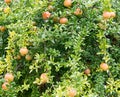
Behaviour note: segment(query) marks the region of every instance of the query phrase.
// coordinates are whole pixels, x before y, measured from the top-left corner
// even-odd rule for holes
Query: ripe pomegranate
[[[14,78],[13,74],[9,73],[5,74],[5,78],[4,76],[5,81],[10,82],[11,82],[15,79]]]
[[[49,80],[47,73],[42,73],[40,77],[41,83],[44,84],[48,82]]]
[[[75,97],[77,95],[77,91],[73,88],[69,88],[68,91],[68,96],[71,97]]]
[[[80,8],[77,8],[74,13],[77,17],[78,16],[82,15],[83,12],[82,11]]]
[[[2,89],[4,90],[8,90],[8,87],[6,87],[10,84],[8,82],[4,82],[2,85]]]
[[[43,19],[45,19],[45,20],[49,18],[50,18],[51,14],[51,13],[47,11],[48,12],[43,12],[42,15]]]
[[[103,12],[103,18],[105,19],[109,19],[111,16],[110,12]]]
[[[21,55],[21,56],[25,56],[28,52],[28,49],[25,47],[24,47],[19,50],[19,51]]]
[[[114,18],[116,16],[115,12],[110,12],[111,18]]]
[[[4,26],[0,26],[0,30],[1,32],[5,32],[6,28]]]
[[[90,70],[88,67],[84,72],[86,75],[89,75],[91,71]]]
[[[5,0],[3,1],[7,4],[9,4],[13,1],[11,0]]]
[[[109,68],[109,67],[106,63],[102,63],[101,62],[100,67],[103,71],[107,71]]]
[[[71,7],[72,5],[72,0],[65,0],[64,2],[64,6],[67,7]]]
[[[60,18],[60,24],[64,24],[68,23],[68,19],[66,18]]]

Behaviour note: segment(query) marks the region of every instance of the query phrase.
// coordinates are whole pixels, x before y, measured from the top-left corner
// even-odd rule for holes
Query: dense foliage
[[[120,0],[72,0],[72,4],[69,0],[10,0],[11,2],[7,3],[9,0],[0,0],[0,86],[3,88],[0,88],[0,97],[119,97],[120,95],[120,35]]]

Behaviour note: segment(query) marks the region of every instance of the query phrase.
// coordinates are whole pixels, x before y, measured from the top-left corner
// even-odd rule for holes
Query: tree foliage
[[[77,92],[75,97],[120,97],[120,59],[120,34],[120,0],[72,0],[72,6],[68,7],[64,7],[64,0],[12,0],[11,4],[7,4],[2,0],[0,2],[0,28],[5,27],[4,31],[0,30],[0,83],[1,87],[5,81],[4,76],[7,73],[12,73],[14,76],[14,81],[9,84],[8,90],[4,90],[0,87],[0,97],[69,97],[68,93],[70,88],[74,88]],[[104,19],[102,14],[107,11],[110,12],[114,12],[116,16],[114,18]],[[100,67],[100,63],[104,63],[108,64],[109,68],[107,71],[103,71]],[[21,56],[20,49],[22,48],[27,48],[28,52],[25,56]],[[68,19],[68,22],[66,24],[62,24],[58,21],[63,17]],[[43,12],[49,12],[51,16],[44,19],[43,17]],[[81,11],[80,15],[76,15],[75,12],[77,8],[79,8],[78,12]],[[85,70],[89,68],[91,74],[85,74]]]

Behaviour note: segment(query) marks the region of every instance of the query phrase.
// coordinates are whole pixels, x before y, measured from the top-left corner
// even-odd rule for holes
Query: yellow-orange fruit
[[[28,52],[28,49],[25,47],[24,47],[19,50],[19,51],[21,55],[21,56],[25,56]]]
[[[41,83],[44,84],[48,82],[49,80],[47,73],[42,73],[40,77]]]
[[[116,16],[115,12],[110,12],[111,18],[114,18]]]
[[[68,19],[66,18],[60,18],[60,24],[64,24],[68,23]]]
[[[1,32],[5,32],[6,28],[4,26],[0,26],[0,30]]]
[[[48,12],[43,12],[42,15],[43,19],[45,19],[45,20],[49,18],[50,18],[51,14],[51,13],[47,11]]]
[[[90,70],[88,67],[84,72],[86,75],[89,75],[91,71]]]
[[[103,71],[107,71],[109,68],[108,64],[104,63],[102,63],[101,62],[100,67]]]
[[[71,97],[75,97],[77,95],[77,91],[73,88],[69,88],[68,91],[68,96]]]
[[[103,17],[104,19],[108,19],[112,17],[111,16],[110,12],[103,12]]]
[[[82,11],[80,8],[77,8],[74,13],[77,17],[78,16],[82,15],[83,12]]]
[[[2,84],[2,89],[4,90],[8,90],[7,84],[8,86],[9,84],[10,83],[6,82]]]
[[[67,7],[71,7],[72,5],[72,0],[65,0],[64,2],[64,6]]]
[[[5,0],[3,1],[7,4],[9,4],[13,1],[11,0]]]
[[[4,79],[6,80],[4,81],[11,82],[15,79],[14,78],[13,74],[9,73],[6,73]]]

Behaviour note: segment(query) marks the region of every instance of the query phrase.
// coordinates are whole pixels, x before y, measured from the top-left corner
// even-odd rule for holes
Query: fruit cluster
[[[103,14],[103,18],[106,19],[114,18],[116,16],[115,12],[110,12],[104,11]]]
[[[46,20],[47,18],[48,20],[51,16],[51,13],[48,11],[42,13],[42,18]],[[63,4],[65,7],[70,8],[72,5],[72,0],[65,0]],[[62,24],[67,24],[68,23],[68,19],[66,17],[62,17],[59,19],[59,23]],[[81,16],[83,12],[80,8],[77,8],[74,12],[73,14],[77,16]],[[53,7],[49,5],[48,8],[49,10],[53,9]],[[56,20],[54,19],[53,19],[54,21]]]
[[[8,88],[10,84],[14,79],[14,77],[12,73],[6,73],[4,77],[5,82],[2,84],[2,89],[4,90],[8,90]]]
[[[19,52],[20,54],[15,57],[15,59],[20,60],[22,56],[23,58],[25,55],[25,59],[28,61],[32,60],[32,56],[29,54],[28,53],[28,49],[25,47],[24,47],[20,49]]]

